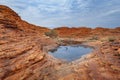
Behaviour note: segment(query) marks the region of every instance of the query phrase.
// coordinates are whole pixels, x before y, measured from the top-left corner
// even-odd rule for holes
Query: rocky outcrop
[[[73,28],[64,27],[61,27],[53,29],[57,31],[55,32],[57,32],[59,37],[64,38],[80,38],[95,37],[99,37],[112,36],[110,35],[114,36],[113,35],[115,36],[120,34],[120,30],[119,27],[118,27],[114,29],[110,29],[106,28],[98,27],[94,29],[85,27],[80,27],[76,28],[72,27]]]
[[[51,80],[57,80],[55,79],[60,80],[119,80],[120,78],[120,63],[119,65],[120,58],[119,60],[120,56],[119,57],[120,53],[119,50],[120,46],[120,42],[119,40],[117,41],[108,43],[104,43],[100,46],[93,52],[92,53],[82,57],[82,58],[77,60],[70,63],[60,65],[56,66],[55,67],[55,71],[53,71],[50,75],[52,76],[46,76],[46,79]],[[54,76],[55,78],[52,77]]]
[[[72,38],[80,37],[78,38],[85,37],[86,37],[90,35],[91,29],[91,28],[82,27],[78,28],[73,28],[75,27],[71,28],[65,27],[61,27],[59,28],[55,28],[55,29],[57,32],[59,36],[60,37],[64,37],[65,39],[65,37],[69,38],[74,37]]]
[[[1,5],[0,6],[0,80],[120,80],[120,51],[120,37],[117,35],[120,34],[120,30],[119,27],[114,29],[110,29],[98,28],[94,29],[82,27],[83,28],[69,28],[63,27],[65,28],[59,28],[55,29],[58,33],[60,38],[61,37],[74,37],[85,38],[89,36],[94,35],[95,33],[99,35],[99,34],[103,36],[103,34],[100,33],[106,32],[104,33],[108,35],[104,35],[105,36],[110,35],[114,35],[118,37],[116,40],[110,40],[110,42],[104,42],[106,43],[100,42],[88,42],[87,45],[89,44],[90,45],[99,48],[94,51],[94,52],[79,59],[70,63],[61,62],[60,60],[55,59],[46,53],[46,51],[57,46],[57,44],[55,40],[49,38],[44,35],[44,32],[51,30],[43,27],[33,25],[26,22],[22,20],[21,19],[13,10],[5,6]]]
[[[2,5],[0,5],[0,80],[27,80],[25,79],[31,80],[36,79],[43,80],[44,76],[44,75],[48,74],[47,71],[50,72],[47,70],[43,70],[45,69],[43,68],[47,68],[49,69],[50,66],[54,64],[53,63],[48,57],[50,57],[44,52],[43,51],[44,46],[51,45],[51,44],[55,44],[55,42],[44,36],[43,35],[44,31],[50,30],[49,29],[41,27],[38,27],[30,24],[26,22],[21,20],[21,19],[14,11],[7,7]],[[45,73],[44,71],[45,71],[47,72]]]

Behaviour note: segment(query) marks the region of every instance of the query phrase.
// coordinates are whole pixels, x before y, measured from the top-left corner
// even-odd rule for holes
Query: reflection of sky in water
[[[50,54],[57,58],[66,60],[67,61],[72,61],[80,58],[81,56],[86,54],[92,51],[92,49],[88,47],[78,46],[61,46],[59,47],[55,50],[51,52],[48,53]]]

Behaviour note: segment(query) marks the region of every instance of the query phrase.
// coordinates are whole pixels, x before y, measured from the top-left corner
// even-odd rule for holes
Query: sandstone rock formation
[[[85,28],[86,27],[78,28],[59,28],[55,29],[58,33],[60,38],[61,37],[68,37],[72,35],[72,37],[82,38],[84,37],[85,38],[91,36],[96,35],[104,37],[106,36],[113,35],[118,37],[115,41],[111,40],[110,42],[102,42],[100,43],[96,41],[97,42],[88,42],[90,46],[91,45],[97,49],[92,53],[76,61],[69,63],[65,63],[59,60],[55,59],[45,52],[49,49],[53,47],[56,47],[57,45],[56,41],[45,36],[44,32],[51,30],[43,27],[39,27],[28,23],[22,20],[21,19],[13,10],[5,6],[1,5],[0,6],[0,80],[120,80],[120,35],[120,31],[119,27],[114,29],[96,28],[97,29]],[[106,33],[104,34],[100,34],[104,32]]]
[[[55,43],[51,40],[43,36],[44,32],[49,30],[49,29],[42,27],[38,27],[34,25],[33,25],[21,20],[21,19],[14,11],[7,7],[2,5],[0,5],[0,80],[18,80],[16,79],[22,80],[29,79],[27,80],[39,79],[43,79],[42,75],[48,74],[43,71],[42,73],[43,68],[50,66],[51,66],[51,61],[47,58],[48,56],[43,51],[43,47],[49,45],[53,44]]]
[[[99,37],[112,36],[110,35],[114,36],[113,35],[115,36],[120,34],[120,30],[119,27],[115,28],[116,29],[111,29],[98,27],[94,29],[85,27],[80,27],[76,28],[72,27],[73,28],[63,27],[58,27],[60,28],[55,28],[55,29],[57,32],[59,36],[59,37],[66,38],[84,38],[89,37],[93,36],[91,37],[95,36]]]

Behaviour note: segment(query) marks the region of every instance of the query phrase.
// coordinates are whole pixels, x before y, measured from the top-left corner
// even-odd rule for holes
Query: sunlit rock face
[[[68,80],[72,79],[77,80],[119,80],[120,78],[119,62],[120,44],[120,40],[118,34],[120,34],[120,30],[119,28],[113,29],[98,29],[82,28],[82,30],[76,29],[68,29],[59,30],[61,29],[56,29],[60,38],[63,38],[63,35],[60,35],[64,33],[64,35],[68,35],[68,31],[69,32],[71,36],[74,31],[76,35],[73,35],[77,38],[89,37],[90,35],[94,35],[95,32],[99,33],[97,35],[101,34],[100,33],[100,32],[104,32],[109,35],[114,34],[111,36],[115,35],[117,36],[117,40],[101,44],[100,41],[92,42],[88,44],[98,48],[97,44],[98,46],[99,44],[99,49],[91,54],[90,54],[83,59],[79,61],[79,60],[75,62],[69,64],[63,63],[60,61],[55,59],[45,52],[48,50],[57,46],[57,44],[55,40],[49,38],[44,35],[44,32],[51,30],[43,27],[39,27],[28,23],[22,20],[21,19],[13,10],[5,6],[1,5],[0,6],[0,80]],[[102,36],[106,36],[103,34],[99,35]],[[86,33],[84,34],[80,34],[82,33]],[[81,32],[80,31],[84,30]],[[80,33],[76,33],[79,32],[80,32]],[[88,36],[86,35],[89,34]]]
[[[33,80],[34,79],[43,79],[41,70],[45,70],[42,68],[49,66],[51,61],[48,62],[47,57],[43,51],[43,48],[44,44],[47,45],[54,44],[53,41],[49,40],[50,39],[45,39],[45,37],[43,35],[44,32],[49,30],[49,29],[42,27],[38,27],[34,25],[33,25],[21,20],[21,19],[14,11],[9,8],[5,6],[0,5],[0,79],[3,80],[3,79],[6,80],[28,79],[28,78]],[[44,65],[45,64],[47,65]]]
[[[92,28],[84,27],[75,27],[71,28],[67,27],[61,27],[53,29],[58,33],[58,36],[62,38],[88,38],[92,37],[95,38],[95,37],[99,38],[103,38],[107,36],[111,36],[118,37],[116,36],[120,34],[120,32],[119,28],[120,28],[120,27],[115,28],[114,29],[108,28],[97,27],[93,29]]]

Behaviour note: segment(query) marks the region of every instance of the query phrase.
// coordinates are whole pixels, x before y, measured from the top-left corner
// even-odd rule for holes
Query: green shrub
[[[98,40],[98,37],[96,36],[94,36],[89,39],[90,40]]]
[[[45,32],[45,35],[50,37],[51,38],[57,38],[58,35],[56,31],[54,30],[50,30],[49,32]]]
[[[108,39],[109,42],[114,42],[115,40],[115,38],[113,37],[111,37],[109,38]]]

